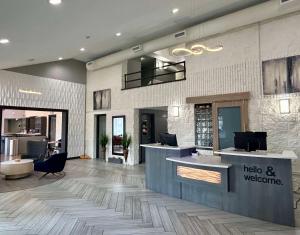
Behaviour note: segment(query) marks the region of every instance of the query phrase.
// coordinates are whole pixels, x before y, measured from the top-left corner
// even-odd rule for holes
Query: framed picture
[[[110,109],[111,107],[111,89],[107,89],[103,90],[95,91],[93,94],[93,102],[94,110]]]
[[[262,66],[263,78],[263,87],[265,95],[284,94],[291,93],[300,92],[300,56],[293,56],[284,58],[271,60],[263,62]]]

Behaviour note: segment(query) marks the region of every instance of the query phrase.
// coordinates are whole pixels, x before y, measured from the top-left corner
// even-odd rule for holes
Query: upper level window
[[[185,61],[181,62],[176,62],[164,61],[153,57],[147,56],[142,56],[144,57],[128,60],[127,67],[127,71],[128,73],[124,75],[124,82],[123,89],[127,89],[140,87],[147,86],[164,83],[178,81],[186,79]]]

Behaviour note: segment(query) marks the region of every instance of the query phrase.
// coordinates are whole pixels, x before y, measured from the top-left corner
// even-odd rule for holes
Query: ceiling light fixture
[[[62,0],[49,0],[49,3],[53,5],[60,5],[62,2]]]
[[[179,12],[179,9],[178,8],[174,8],[172,11],[173,14],[175,14]]]
[[[19,92],[22,93],[30,94],[39,95],[43,95],[41,94],[43,93],[30,90],[27,90],[19,89]]]
[[[85,51],[85,48],[80,48],[80,51],[83,52]]]
[[[115,34],[118,38],[119,37],[123,34],[120,32],[119,32]]]
[[[9,39],[3,38],[1,39],[0,40],[0,44],[7,44],[11,41]]]
[[[176,48],[172,50],[172,54],[175,56],[183,56],[198,55],[202,55],[205,51],[210,52],[218,52],[224,49],[222,45],[219,45],[215,47],[211,48],[201,44],[196,44],[192,46],[191,47],[190,49],[186,48]]]
[[[59,57],[58,60],[63,60],[63,58],[61,57]]]

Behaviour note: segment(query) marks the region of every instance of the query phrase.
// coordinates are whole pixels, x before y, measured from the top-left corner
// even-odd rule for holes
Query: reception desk
[[[162,193],[174,197],[198,203],[230,212],[285,225],[294,226],[294,218],[291,165],[291,160],[298,158],[292,151],[285,151],[281,154],[276,154],[260,152],[244,152],[236,151],[232,148],[215,152],[215,156],[203,156],[197,157],[191,156],[191,152],[196,148],[190,147],[168,147],[157,145],[143,145],[146,149],[146,187],[156,192]]]

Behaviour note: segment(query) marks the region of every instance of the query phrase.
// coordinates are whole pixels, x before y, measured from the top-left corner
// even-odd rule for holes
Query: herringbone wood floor
[[[158,194],[144,189],[144,166],[128,167],[105,163],[95,160],[73,160],[67,162],[66,170],[66,177],[50,184],[30,189],[0,194],[0,234],[8,235],[14,234],[94,234],[113,235],[117,234],[128,235],[145,235],[200,234],[214,235],[223,234],[251,235],[274,234],[298,234],[295,229],[233,214]]]

